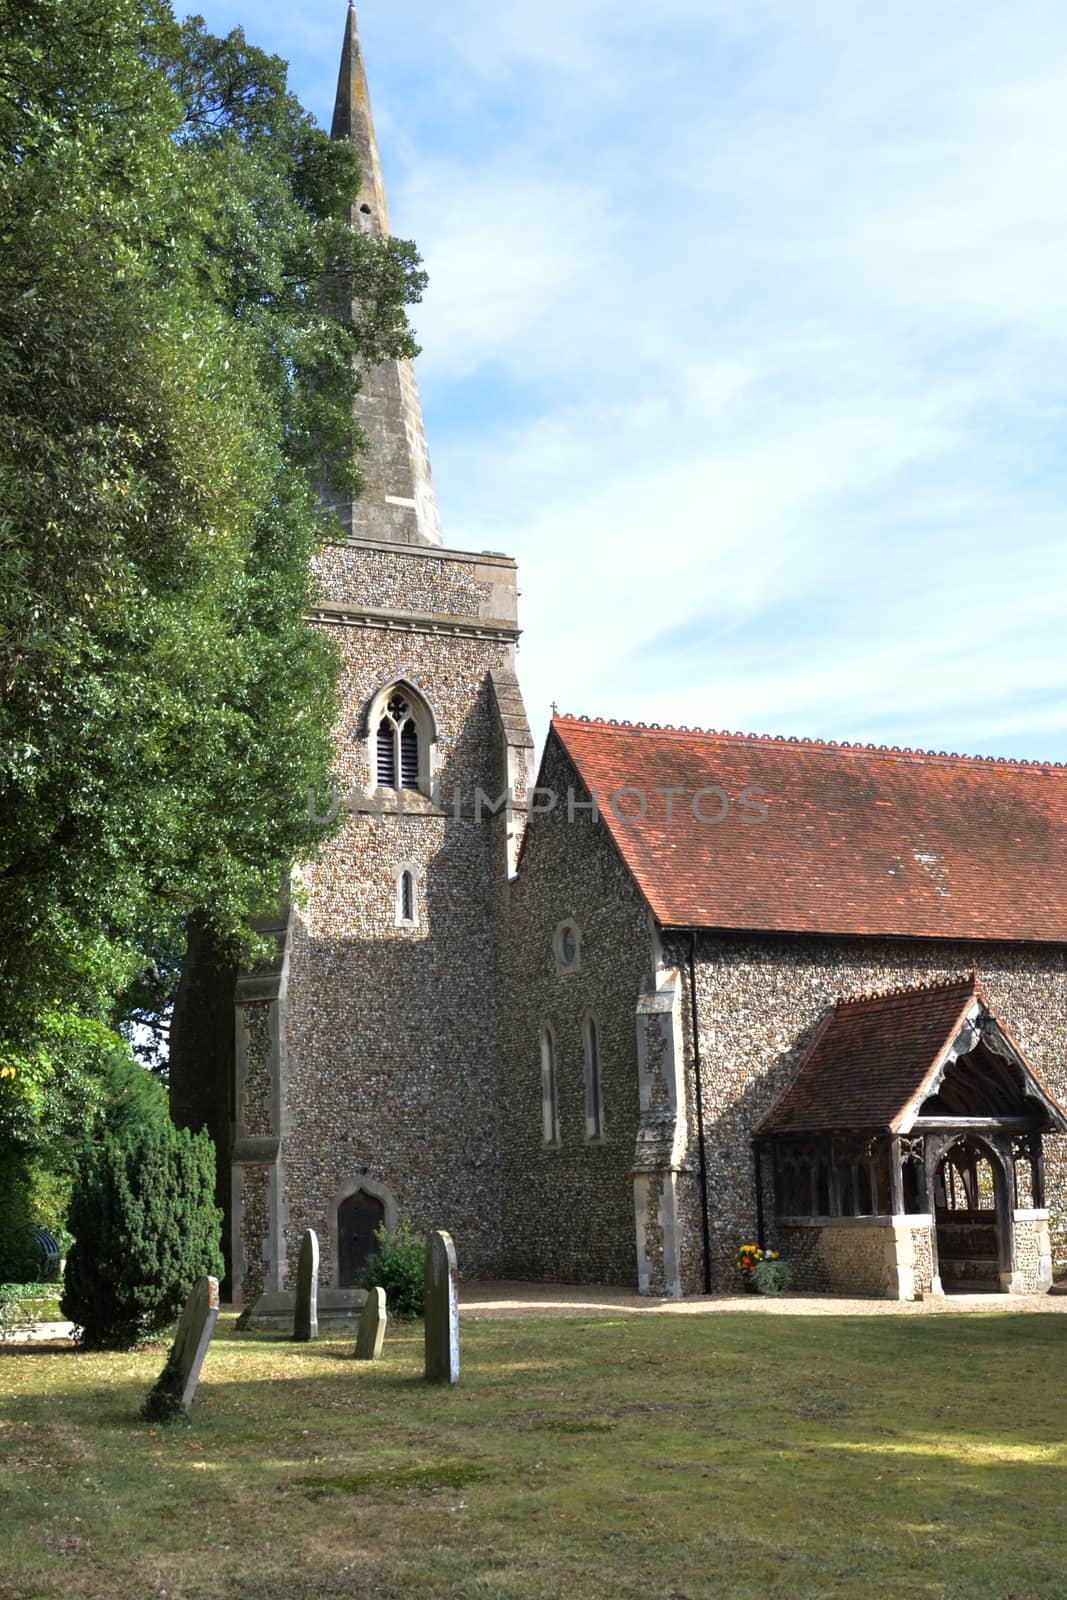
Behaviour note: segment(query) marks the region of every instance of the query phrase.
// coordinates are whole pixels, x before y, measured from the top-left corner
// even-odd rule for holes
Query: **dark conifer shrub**
[[[75,1238],[67,1259],[62,1310],[81,1330],[81,1341],[90,1348],[125,1348],[157,1335],[176,1319],[197,1278],[205,1274],[222,1275],[223,1265],[219,1246],[222,1215],[215,1203],[215,1151],[208,1134],[176,1129],[170,1122],[133,1129],[119,1139],[108,1134],[88,1155],[72,1199],[68,1225]]]

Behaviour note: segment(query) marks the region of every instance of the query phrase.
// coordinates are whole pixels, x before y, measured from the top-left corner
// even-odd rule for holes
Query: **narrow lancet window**
[[[420,918],[420,910],[418,896],[418,870],[416,866],[401,864],[396,869],[395,883],[396,887],[395,908],[395,919],[398,927],[415,928],[419,926]]]
[[[558,1109],[555,1036],[551,1027],[546,1024],[541,1031],[543,1143],[550,1145],[558,1145],[560,1141]]]
[[[587,1140],[601,1140],[603,1135],[598,1029],[594,1017],[587,1017],[584,1028],[585,1039],[586,1091],[585,1120]]]

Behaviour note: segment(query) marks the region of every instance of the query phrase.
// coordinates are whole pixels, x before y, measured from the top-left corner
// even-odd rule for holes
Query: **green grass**
[[[748,1316],[463,1320],[463,1383],[454,1391],[421,1383],[421,1326],[391,1328],[381,1364],[350,1361],[351,1336],[301,1346],[220,1323],[190,1422],[152,1428],[136,1415],[165,1352],[103,1355],[0,1349],[0,1600],[64,1596],[183,1600],[330,1600],[334,1597],[635,1597],[805,1600],[809,1597],[1062,1600],[1067,1569],[1067,1404],[1062,1383],[1067,1322],[1058,1315],[976,1314],[908,1318]]]

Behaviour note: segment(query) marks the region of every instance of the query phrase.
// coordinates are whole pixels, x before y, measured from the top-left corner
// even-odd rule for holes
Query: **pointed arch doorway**
[[[377,1250],[376,1230],[383,1226],[391,1234],[397,1226],[399,1211],[395,1196],[388,1186],[365,1173],[342,1183],[335,1192],[329,1215],[331,1219],[331,1243],[335,1268],[335,1283],[337,1288],[357,1288],[368,1260]]]
[[[999,1152],[982,1138],[963,1134],[945,1149],[934,1171],[933,1195],[937,1253],[943,1290],[947,1293],[998,1292],[1008,1285],[1012,1268],[1012,1198]]]
[[[384,1205],[380,1200],[361,1189],[342,1201],[338,1209],[338,1287],[356,1287],[367,1263],[378,1247],[374,1232],[384,1223]]]

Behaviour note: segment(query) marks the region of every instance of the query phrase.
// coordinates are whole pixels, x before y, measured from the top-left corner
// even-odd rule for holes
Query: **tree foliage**
[[[303,622],[311,597],[310,561],[325,530],[310,479],[325,457],[351,482],[352,401],[360,364],[414,350],[403,310],[423,283],[411,246],[354,233],[344,218],[356,185],[355,152],[318,131],[286,89],[284,64],[250,47],[239,33],[212,39],[198,18],[180,26],[161,0],[0,0],[0,1067],[32,1104],[60,1069],[42,1020],[59,1012],[103,1019],[140,974],[172,970],[186,920],[193,912],[235,954],[252,950],[247,920],[272,897],[290,862],[313,854],[324,830],[307,816],[306,790],[329,781],[337,663],[331,644]],[[330,314],[322,284],[338,284],[358,309],[350,322]]]
[[[75,1187],[69,1220],[75,1239],[67,1260],[62,1310],[81,1330],[81,1339],[88,1347],[124,1348],[157,1334],[175,1320],[196,1279],[206,1273],[222,1276],[222,1258],[219,1243],[222,1215],[214,1203],[215,1153],[208,1134],[175,1129],[168,1120],[117,1138],[109,1134],[93,1150]]]
[[[32,1228],[44,1225],[64,1243],[69,1241],[67,1213],[74,1181],[88,1147],[107,1133],[126,1137],[139,1129],[169,1121],[166,1092],[160,1080],[132,1058],[127,1043],[102,1023],[72,1013],[54,1011],[41,1016],[35,1041],[20,1052],[9,1049],[6,1076],[0,1079],[0,1279],[33,1278],[40,1256],[32,1241]]]

